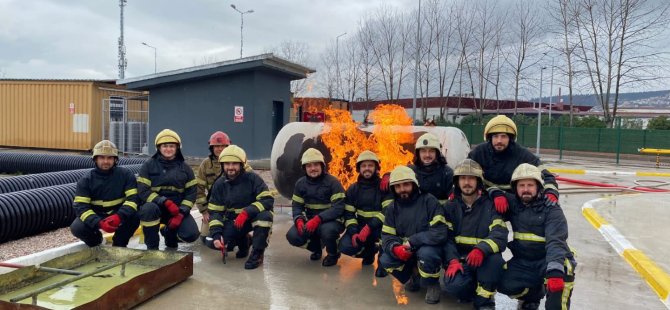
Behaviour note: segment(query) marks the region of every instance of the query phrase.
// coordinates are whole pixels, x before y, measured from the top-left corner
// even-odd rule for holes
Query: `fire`
[[[357,181],[358,174],[355,170],[356,159],[363,150],[370,150],[376,153],[381,162],[381,173],[390,172],[396,165],[406,165],[412,161],[413,154],[402,147],[402,143],[413,143],[413,137],[411,130],[412,120],[403,108],[397,105],[380,105],[370,114],[369,118],[375,125],[372,130],[372,134],[368,135],[359,128],[360,124],[353,121],[349,112],[345,110],[325,109],[326,119],[324,132],[321,136],[323,142],[330,152],[331,160],[328,165],[329,173],[337,177],[345,188]]]

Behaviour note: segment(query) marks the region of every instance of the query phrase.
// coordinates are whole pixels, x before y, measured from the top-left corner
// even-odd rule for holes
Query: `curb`
[[[666,177],[670,177],[670,172],[661,172],[639,171],[603,171],[595,170],[577,169],[555,168],[548,168],[549,171],[553,173],[579,174],[582,175],[615,175],[638,176],[645,176]]]
[[[597,203],[607,200],[611,198],[602,198],[589,201],[583,204],[582,209],[582,214],[604,237],[620,256],[622,256],[628,263],[647,283],[659,297],[662,303],[670,310],[670,276],[664,271],[653,261],[641,251],[637,249],[613,226],[598,214],[593,206]]]

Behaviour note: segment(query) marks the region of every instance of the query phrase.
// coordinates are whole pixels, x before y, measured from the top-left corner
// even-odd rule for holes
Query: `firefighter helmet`
[[[518,166],[513,172],[511,179],[511,183],[513,184],[518,181],[524,179],[533,179],[537,181],[541,185],[539,186],[544,186],[544,179],[543,181],[541,170],[537,167],[533,165],[527,163],[523,163]]]
[[[454,170],[454,177],[456,178],[459,176],[474,176],[480,179],[483,179],[483,170],[479,164],[475,161],[471,159],[466,158],[457,165]]]
[[[157,149],[160,144],[169,143],[175,143],[179,145],[181,144],[181,140],[178,134],[174,131],[170,129],[165,129],[160,132],[157,135],[155,139],[155,145]]]
[[[108,140],[102,140],[95,145],[93,149],[93,153],[92,157],[94,158],[97,156],[111,156],[119,158],[118,157],[118,150],[114,143]]]
[[[308,148],[303,154],[301,160],[301,165],[305,165],[309,163],[319,162],[325,165],[325,162],[323,154],[318,150],[314,148]]]
[[[418,150],[422,148],[434,148],[438,150],[438,152],[439,152],[441,148],[441,144],[436,136],[431,133],[425,133],[417,139],[415,146],[415,150]]]
[[[406,182],[414,182],[417,186],[419,185],[414,172],[412,169],[406,166],[397,166],[390,174],[389,184],[392,186],[398,184]]]
[[[356,163],[359,164],[364,161],[373,161],[379,164],[380,162],[377,156],[374,152],[367,150],[362,152],[361,152],[358,157]]]
[[[498,115],[490,120],[486,125],[484,131],[484,139],[488,140],[490,135],[497,133],[505,133],[511,135],[512,140],[517,134],[517,129],[516,125],[513,120],[508,117],[504,115]]]
[[[224,149],[221,153],[219,157],[219,162],[223,163],[228,162],[238,162],[244,164],[246,163],[247,159],[245,151],[237,145],[230,145]]]
[[[209,140],[209,146],[222,145],[223,145],[227,146],[231,144],[231,142],[228,135],[225,133],[221,131],[215,131],[211,136]]]

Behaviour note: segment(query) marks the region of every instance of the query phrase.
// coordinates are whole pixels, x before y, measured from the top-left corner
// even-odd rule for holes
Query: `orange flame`
[[[381,162],[381,173],[390,172],[396,165],[406,165],[412,161],[413,154],[402,147],[402,143],[410,143],[414,140],[411,130],[412,120],[401,106],[395,105],[379,105],[370,114],[369,119],[375,124],[372,134],[368,135],[359,129],[359,124],[353,121],[349,112],[345,110],[325,109],[326,119],[324,132],[321,136],[323,142],[330,152],[331,160],[328,165],[329,173],[337,177],[345,188],[354,183],[358,177],[358,173],[355,168],[356,159],[363,150],[370,150],[376,153]]]

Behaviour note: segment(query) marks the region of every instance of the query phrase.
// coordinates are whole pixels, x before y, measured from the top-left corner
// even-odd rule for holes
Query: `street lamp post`
[[[549,120],[549,126],[551,126],[552,118],[552,114],[553,94],[553,90],[554,70],[554,58],[552,57],[551,75],[550,84],[550,90],[549,109],[549,117],[548,122]]]
[[[337,73],[336,71],[337,85],[337,90],[338,94],[336,95],[340,96],[341,94],[341,87],[340,76],[339,57],[339,38],[347,34],[348,33],[344,32],[336,37],[336,67]],[[345,98],[341,98],[339,99],[343,99]]]
[[[239,13],[240,13],[241,18],[240,35],[240,58],[244,57],[243,56],[243,32],[244,18],[244,14],[249,14],[254,12],[254,10],[250,10],[246,11],[243,12],[236,8],[237,7],[233,4],[230,4],[231,8],[232,8]]]
[[[537,127],[536,151],[536,156],[540,158],[541,128],[541,107],[542,101],[543,79],[543,71],[547,68],[542,66],[541,70],[540,83],[540,95],[538,107],[538,112],[537,116],[538,120]]]
[[[142,44],[150,48],[154,49],[154,73],[157,73],[157,48],[148,44],[144,42],[142,42]]]

